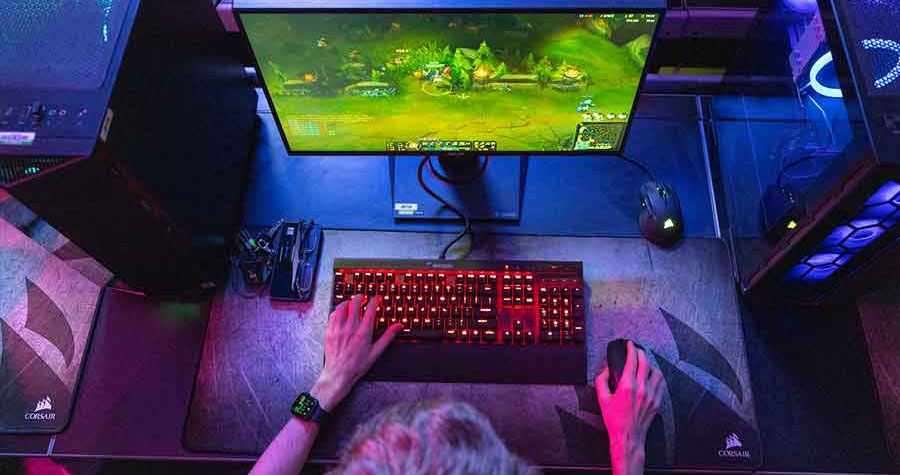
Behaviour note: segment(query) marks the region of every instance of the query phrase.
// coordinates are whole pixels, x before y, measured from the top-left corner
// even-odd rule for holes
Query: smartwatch
[[[317,423],[323,425],[328,422],[330,415],[328,412],[321,408],[317,399],[306,392],[299,395],[293,404],[291,409],[291,413],[303,420]]]

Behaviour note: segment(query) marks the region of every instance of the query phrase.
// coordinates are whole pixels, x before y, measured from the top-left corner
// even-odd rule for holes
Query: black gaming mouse
[[[627,358],[627,339],[617,339],[610,342],[607,347],[607,362],[609,370],[609,387],[611,392],[614,392],[622,375]],[[643,349],[643,347],[637,343],[634,343],[635,349]]]
[[[676,193],[671,187],[663,183],[650,181],[643,184],[640,189],[641,199],[641,211],[639,217],[639,224],[642,235],[650,241],[660,246],[670,246],[679,240],[683,234],[684,226],[680,202]]]

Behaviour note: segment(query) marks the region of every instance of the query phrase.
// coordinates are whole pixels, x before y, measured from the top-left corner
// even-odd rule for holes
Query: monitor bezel
[[[234,8],[234,17],[246,47],[251,54],[254,68],[265,96],[286,153],[290,156],[435,156],[441,155],[450,156],[476,155],[481,156],[613,156],[623,154],[635,118],[636,106],[648,73],[648,68],[657,46],[660,25],[665,20],[666,8],[611,6],[598,5],[597,7],[496,7],[476,8],[472,7],[456,8],[359,8],[355,7],[341,8],[258,6]],[[411,13],[415,14],[428,13],[544,13],[548,14],[557,13],[654,13],[659,15],[652,34],[650,48],[637,87],[637,91],[632,100],[630,117],[626,124],[619,149],[601,150],[518,151],[507,150],[486,152],[466,151],[390,151],[362,150],[358,151],[292,150],[279,118],[277,110],[270,94],[242,19],[242,15],[267,14],[273,13],[308,14],[333,13],[338,14],[367,13],[393,14]]]

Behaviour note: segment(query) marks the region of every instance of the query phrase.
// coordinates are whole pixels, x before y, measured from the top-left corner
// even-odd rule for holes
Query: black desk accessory
[[[287,223],[283,226],[280,241],[277,247],[270,293],[271,299],[290,301],[308,301],[312,296],[315,277],[319,259],[322,241],[322,227],[313,221],[301,221],[294,223]]]
[[[276,235],[284,223],[283,218],[269,229],[258,233],[255,238],[251,237],[250,232],[244,229],[241,230],[236,241],[233,262],[239,268],[245,286],[259,286],[268,282],[271,274],[273,256],[275,252],[272,247]]]

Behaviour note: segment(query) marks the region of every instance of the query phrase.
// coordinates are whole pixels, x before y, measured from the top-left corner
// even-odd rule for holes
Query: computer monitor
[[[292,154],[411,154],[474,153],[488,155],[574,154],[621,153],[662,11],[642,8],[637,0],[625,9],[604,7],[604,2],[585,3],[586,8],[462,10],[254,8],[235,8],[255,57],[260,77],[287,150]]]

